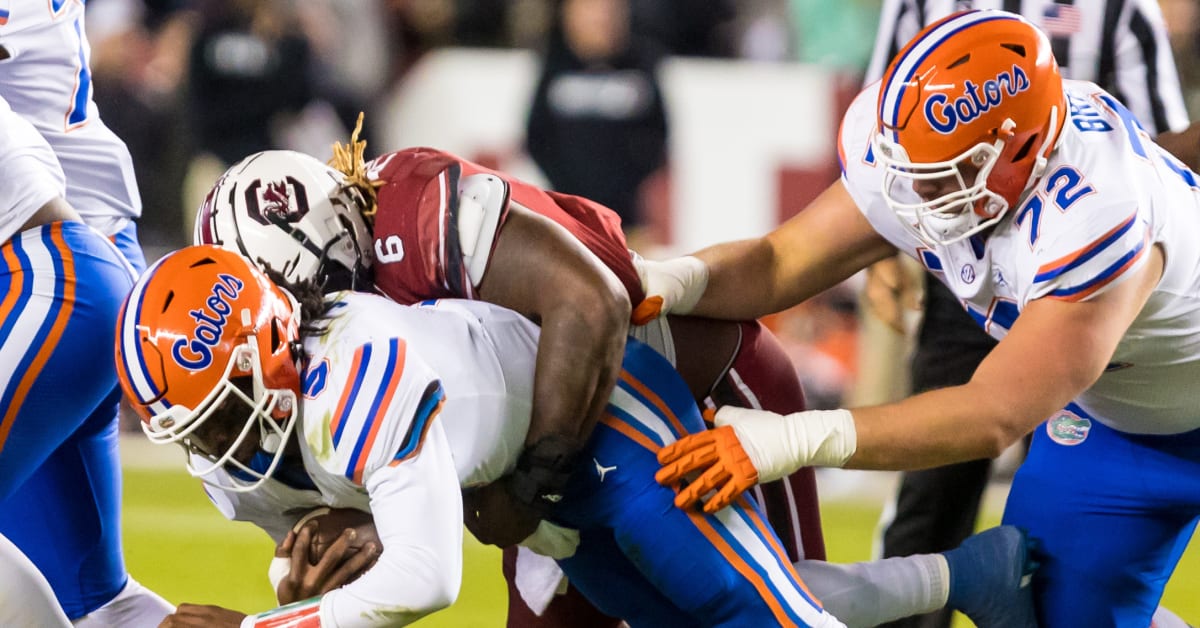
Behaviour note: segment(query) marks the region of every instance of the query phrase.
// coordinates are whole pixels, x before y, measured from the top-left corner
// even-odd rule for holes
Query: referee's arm
[[[1155,136],[1157,143],[1193,169],[1200,169],[1200,122],[1189,124],[1176,65],[1161,10],[1156,0],[1132,0],[1117,2],[1110,0],[1105,22],[1103,37],[1111,40],[1111,46],[1101,56],[1100,79],[1103,87],[1118,96]],[[1105,69],[1106,61],[1114,65]],[[1117,7],[1124,8],[1118,12],[1111,9]]]

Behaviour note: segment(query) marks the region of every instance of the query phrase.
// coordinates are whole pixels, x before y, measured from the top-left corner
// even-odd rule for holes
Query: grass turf
[[[181,470],[126,468],[125,480],[124,531],[128,569],[140,582],[174,602],[215,604],[248,612],[264,610],[275,604],[265,573],[274,547],[267,536],[250,524],[226,521],[208,501],[199,483]],[[456,605],[421,621],[420,626],[454,628],[465,626],[485,628],[503,626],[506,592],[500,573],[498,549],[479,545],[466,533],[464,584]],[[868,559],[874,527],[880,511],[880,505],[825,501],[821,509],[830,559],[842,562]],[[1200,621],[1200,546],[1186,552],[1167,588],[1163,604],[1193,624]],[[999,513],[985,513],[984,527],[997,524]],[[961,616],[955,626],[971,625]]]

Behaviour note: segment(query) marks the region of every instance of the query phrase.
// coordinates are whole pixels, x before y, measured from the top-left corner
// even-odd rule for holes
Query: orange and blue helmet
[[[298,350],[293,345],[299,340],[299,308],[294,299],[239,254],[213,246],[191,246],[165,256],[142,275],[125,301],[117,322],[116,347],[117,372],[121,388],[150,440],[156,444],[179,443],[190,452],[188,470],[203,480],[220,467],[232,468],[236,492],[255,489],[275,470],[297,421],[300,385]],[[206,423],[220,410],[227,413],[231,405],[246,416],[236,435],[225,438],[223,452],[202,445]],[[269,456],[266,463],[254,469],[233,457],[249,437]]]
[[[924,28],[893,60],[880,83],[874,152],[886,169],[882,191],[891,208],[928,243],[950,244],[980,232],[997,223],[1041,175],[1060,134],[1066,115],[1063,82],[1046,35],[1019,15],[1000,11],[970,11],[953,14]],[[911,190],[920,180],[938,180],[955,177],[960,189],[923,202]]]

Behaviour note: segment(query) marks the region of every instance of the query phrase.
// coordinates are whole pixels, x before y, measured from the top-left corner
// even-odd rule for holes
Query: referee
[[[998,9],[1021,14],[1046,32],[1064,78],[1093,81],[1122,101],[1161,145],[1195,170],[1200,166],[1200,123],[1189,125],[1178,76],[1159,5],[1153,0],[884,0],[874,51],[866,75],[866,85],[880,79],[889,62],[921,28],[953,12],[974,9]],[[987,459],[902,474],[894,508],[887,508],[883,523],[882,554],[886,557],[937,552],[955,547],[973,532],[981,498],[989,478],[991,461]],[[926,280],[924,310],[912,362],[913,393],[966,383],[996,341],[982,331],[943,283]],[[912,300],[897,259],[883,261],[868,270],[866,302],[872,312],[901,314],[904,309],[897,304]],[[949,628],[951,613],[946,610],[889,624],[894,628]],[[904,329],[899,319],[888,320],[882,321],[897,329]]]

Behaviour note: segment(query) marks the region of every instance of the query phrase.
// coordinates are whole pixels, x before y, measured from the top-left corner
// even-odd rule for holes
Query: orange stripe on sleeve
[[[1125,271],[1134,264],[1145,254],[1149,247],[1148,245],[1142,248],[1138,253],[1110,275],[1106,280],[1093,285],[1087,289],[1067,296],[1059,296],[1047,295],[1047,298],[1053,299],[1061,301],[1074,302],[1082,300],[1111,283],[1118,278],[1122,276]]]
[[[350,385],[345,385],[342,393],[335,411],[333,415],[331,424],[329,430],[331,436],[336,434],[340,424],[350,397],[353,393],[354,387]],[[360,347],[355,353],[354,359],[349,372],[356,374],[359,372],[364,353]]]
[[[363,472],[381,425],[385,422],[385,418],[403,373],[407,357],[406,344],[402,339],[398,339],[396,350],[398,354],[395,368],[392,374],[386,391],[375,416],[371,417],[371,426],[354,470],[352,480],[356,483],[361,484]]]
[[[397,466],[419,454],[423,445],[426,435],[433,424],[435,419],[439,416],[441,410],[445,402],[444,398],[438,402],[438,403],[427,419],[421,433],[418,437],[418,445],[408,454],[401,458],[395,459],[389,463],[389,466]]]
[[[1088,253],[1098,246],[1114,234],[1129,225],[1129,223],[1136,219],[1136,211],[1135,213],[1110,230],[1083,247],[1074,252],[1043,265],[1039,267],[1036,274],[1039,275],[1056,270],[1071,263],[1080,257]]]

